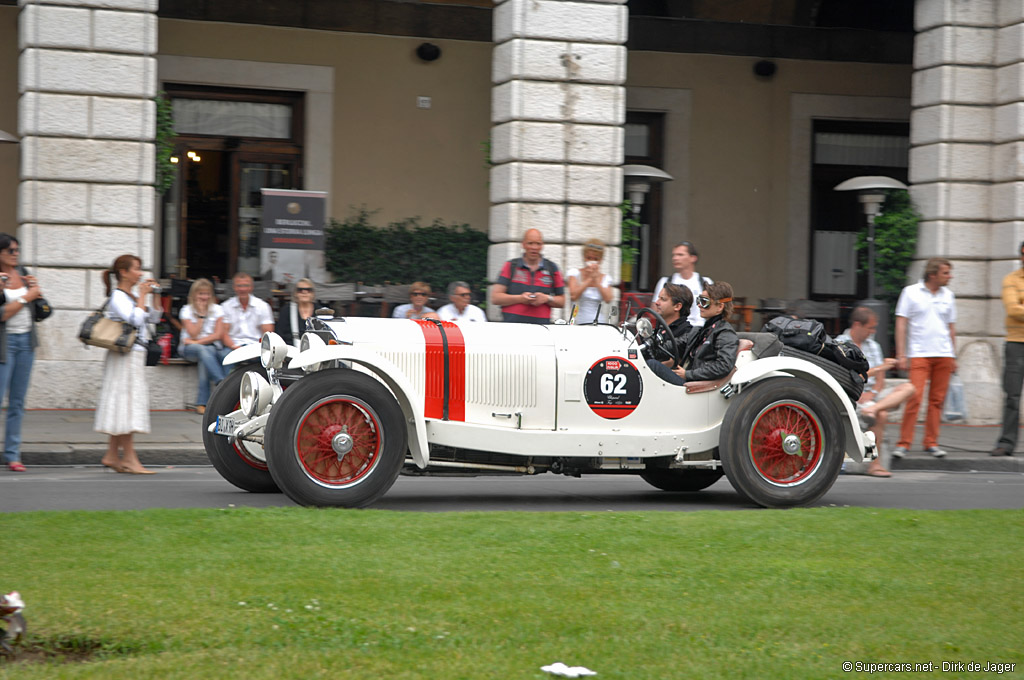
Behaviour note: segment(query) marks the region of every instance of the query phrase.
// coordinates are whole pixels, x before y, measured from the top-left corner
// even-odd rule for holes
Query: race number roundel
[[[596,362],[587,372],[584,384],[584,396],[589,407],[598,415],[607,419],[620,419],[632,413],[640,402],[643,389],[640,373],[634,365],[621,357],[606,357]]]

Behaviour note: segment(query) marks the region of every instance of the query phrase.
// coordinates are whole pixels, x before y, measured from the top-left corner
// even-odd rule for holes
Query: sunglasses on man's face
[[[9,247],[3,251],[9,254],[19,254],[20,252],[20,248],[16,247]]]
[[[314,289],[310,287],[298,287],[297,286],[296,291],[302,293],[311,293],[315,290]]]
[[[411,296],[426,297],[430,296],[429,295],[428,293],[422,292],[413,292],[412,291]]]

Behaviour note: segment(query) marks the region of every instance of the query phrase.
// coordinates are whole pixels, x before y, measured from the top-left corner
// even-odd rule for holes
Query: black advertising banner
[[[325,245],[324,232],[326,192],[268,189],[261,189],[263,206],[261,248],[266,249],[286,249],[323,250]]]
[[[262,200],[261,266],[261,279],[273,281],[278,287],[288,287],[303,278],[310,278],[316,282],[327,281],[324,259],[325,235],[324,237],[326,192],[271,189],[261,188]]]

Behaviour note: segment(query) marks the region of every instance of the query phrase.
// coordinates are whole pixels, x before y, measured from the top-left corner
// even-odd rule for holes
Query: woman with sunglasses
[[[26,469],[21,460],[21,427],[25,409],[24,404],[34,360],[34,350],[38,343],[35,328],[33,301],[42,294],[34,276],[29,276],[19,262],[20,245],[17,239],[9,234],[0,234],[0,278],[3,282],[2,310],[0,314],[0,402],[7,391],[8,399],[3,456],[9,471],[22,472]]]
[[[397,306],[393,312],[392,317],[402,319],[437,319],[439,318],[435,310],[425,305],[429,300],[432,291],[429,284],[421,281],[417,281],[410,285],[410,303]]]
[[[306,321],[315,315],[316,303],[314,283],[308,278],[301,278],[295,285],[291,301],[287,302],[281,306],[275,329],[285,342],[298,347],[301,342],[301,337],[306,327]]]
[[[733,312],[733,290],[730,284],[724,282],[709,283],[695,301],[705,325],[695,329],[688,337],[685,349],[681,350],[683,363],[672,371],[684,382],[721,379],[728,375],[734,368],[739,347],[739,337],[727,320]]]

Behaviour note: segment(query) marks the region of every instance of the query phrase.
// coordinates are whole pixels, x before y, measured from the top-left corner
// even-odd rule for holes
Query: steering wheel
[[[645,335],[641,322],[648,316],[648,324],[652,324],[652,335],[645,342],[658,347],[670,355],[673,370],[679,365],[679,348],[676,339],[669,326],[658,312],[649,307],[644,307],[637,314],[637,326],[639,334]]]

